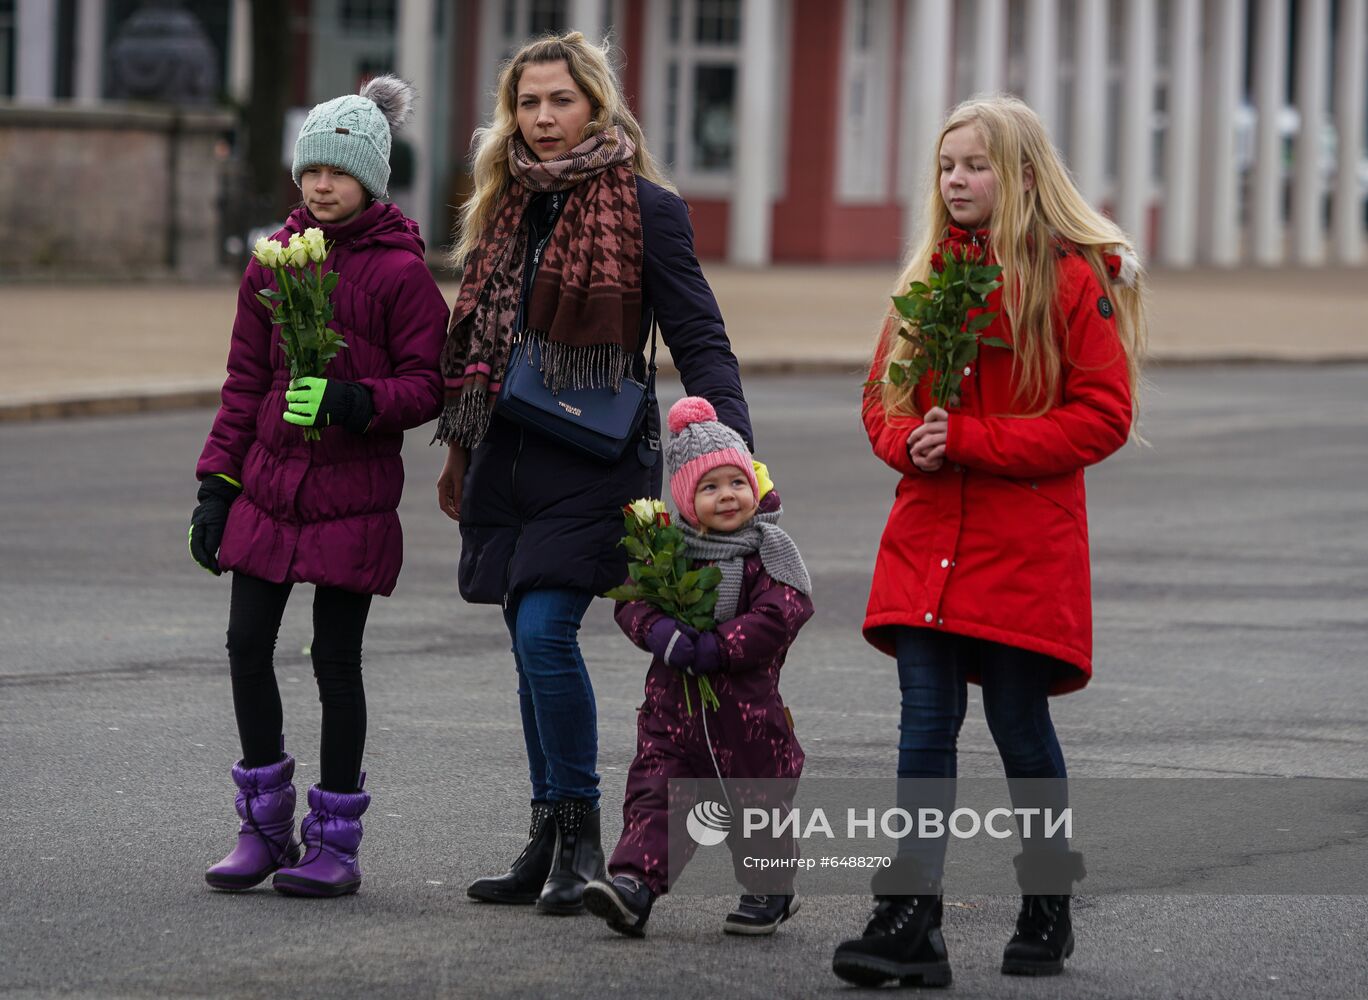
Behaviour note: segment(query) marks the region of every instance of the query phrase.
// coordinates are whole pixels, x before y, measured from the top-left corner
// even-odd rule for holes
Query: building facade
[[[1136,236],[1148,261],[1174,267],[1362,263],[1365,235],[1368,0],[290,0],[299,34],[295,122],[312,103],[352,88],[369,73],[392,69],[418,83],[421,115],[404,135],[415,155],[409,184],[397,198],[431,232],[445,232],[466,189],[470,133],[488,115],[498,64],[528,36],[574,28],[612,41],[627,92],[654,147],[692,207],[701,254],[740,263],[894,261],[916,231],[938,126],[949,107],[972,94],[1008,91],[1024,97],[1041,114],[1085,195]],[[0,0],[0,94],[23,100],[103,100],[108,77],[104,53],[117,21],[139,0]],[[250,81],[249,0],[232,0],[206,16],[209,35],[223,38],[224,93],[241,100]]]

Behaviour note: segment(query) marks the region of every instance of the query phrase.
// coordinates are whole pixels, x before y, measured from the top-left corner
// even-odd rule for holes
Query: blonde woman
[[[506,418],[495,405],[515,337],[536,338],[547,384],[618,385],[624,376],[645,377],[644,349],[654,318],[689,394],[708,398],[719,417],[754,447],[737,365],[717,305],[696,259],[687,208],[660,174],[604,52],[576,32],[526,44],[501,70],[493,120],[475,134],[474,193],[461,211],[455,257],[464,274],[442,358],[447,397],[437,435],[449,448],[438,486],[439,506],[461,526],[460,591],[468,602],[501,604],[512,640],[531,785],[532,816],[527,844],[505,875],[477,880],[467,891],[477,901],[535,905],[546,914],[579,914],[585,883],[605,873],[600,837],[595,698],[576,637],[591,599],[626,579],[620,508],[632,499],[660,494],[659,412],[652,398],[640,438],[616,464],[600,462]]]
[[[1066,770],[1047,699],[1082,688],[1091,677],[1091,599],[1083,469],[1121,448],[1131,432],[1144,323],[1138,268],[1126,235],[1087,204],[1074,186],[1034,111],[1015,98],[967,101],[950,113],[936,145],[925,237],[911,255],[897,288],[925,279],[946,253],[974,247],[1003,268],[1002,285],[987,302],[999,314],[981,334],[1011,347],[980,343],[977,360],[964,368],[959,398],[948,409],[931,405],[929,383],[870,386],[864,398],[864,422],[876,455],[902,475],[877,558],[863,635],[897,662],[902,698],[898,768],[901,804],[916,816],[920,807],[953,808],[957,737],[966,712],[968,682],[980,684],[987,723],[1002,759],[1015,807],[1061,810],[1067,803]],[[875,876],[875,910],[862,937],[840,944],[833,961],[838,977],[875,986],[894,977],[909,985],[947,986],[952,975],[940,927],[945,839],[904,838],[894,865]],[[1004,974],[1059,973],[1074,944],[1069,905],[1071,886],[1084,875],[1082,859],[1060,835],[1044,837],[1037,822],[1016,861],[1023,898],[1015,933],[1004,951]],[[890,316],[880,335],[871,380],[884,377],[889,362],[914,350]]]

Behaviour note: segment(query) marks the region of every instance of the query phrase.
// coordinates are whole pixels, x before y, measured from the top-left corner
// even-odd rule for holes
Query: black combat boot
[[[1065,961],[1073,952],[1075,944],[1070,913],[1070,894],[1044,893],[1038,890],[1068,888],[1086,875],[1081,853],[1070,851],[1048,861],[1027,862],[1027,855],[1019,855],[1014,859],[1020,884],[1024,893],[1014,935],[1005,948],[1001,970],[1003,974],[1036,976],[1055,975],[1063,973]]]
[[[479,901],[496,903],[530,905],[536,902],[551,868],[554,851],[556,831],[551,804],[543,802],[533,802],[527,843],[505,875],[482,878],[469,885],[467,895]]]
[[[871,881],[876,905],[862,937],[845,941],[838,946],[833,958],[833,970],[839,978],[859,986],[876,987],[896,978],[904,986],[944,987],[951,984],[952,975],[941,927],[944,902],[939,892],[939,880],[927,877],[924,868],[911,856],[897,856],[889,868],[878,870]]]
[[[584,912],[582,896],[587,882],[596,879],[603,880],[606,874],[600,834],[600,813],[596,803],[586,799],[572,799],[555,803],[553,809],[556,837],[552,865],[536,904],[539,912],[556,915],[572,915]]]
[[[941,928],[942,897],[930,895],[875,897],[875,908],[862,937],[842,942],[833,956],[833,970],[840,979],[864,987],[876,987],[896,978],[904,986],[944,987],[950,985],[952,976]]]

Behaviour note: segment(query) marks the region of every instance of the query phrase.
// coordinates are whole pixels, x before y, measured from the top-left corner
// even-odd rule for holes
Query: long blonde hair
[[[572,79],[591,102],[592,114],[582,137],[586,139],[616,125],[623,127],[635,145],[633,172],[673,191],[647,147],[641,126],[630,110],[609,59],[607,48],[594,45],[576,31],[561,35],[548,35],[527,43],[502,66],[498,79],[495,104],[491,121],[473,132],[473,191],[460,210],[453,241],[452,264],[457,269],[462,268],[469,254],[473,251],[511,179],[508,163],[508,142],[519,130],[517,119],[517,90],[523,70],[529,65],[565,62]]]
[[[1133,409],[1138,415],[1137,386],[1146,337],[1143,272],[1137,266],[1132,284],[1112,283],[1102,260],[1104,250],[1134,257],[1131,239],[1114,223],[1089,205],[1075,186],[1036,113],[1023,101],[1007,95],[966,100],[951,111],[936,140],[926,196],[925,232],[910,253],[895,290],[902,295],[910,283],[928,278],[931,257],[952,221],[939,189],[941,143],[950,131],[972,125],[984,143],[997,184],[997,198],[988,225],[991,252],[1003,269],[1003,307],[1012,330],[1015,394],[1033,416],[1048,410],[1058,395],[1062,364],[1060,345],[1055,333],[1056,238],[1076,245],[1114,304],[1118,332],[1127,359]],[[878,355],[888,360],[907,359],[917,347],[897,334],[898,324],[891,309],[880,336]],[[881,401],[888,417],[917,415],[912,384],[882,386]],[[1035,182],[1028,190],[1024,181],[1028,167]]]

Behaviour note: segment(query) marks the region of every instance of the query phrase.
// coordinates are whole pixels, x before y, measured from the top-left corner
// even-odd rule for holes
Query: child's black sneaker
[[[639,938],[644,937],[644,928],[653,905],[654,897],[650,890],[636,878],[628,875],[615,875],[608,881],[596,879],[589,882],[583,892],[583,903],[588,912],[605,920],[611,929],[626,936]]]
[[[725,933],[739,935],[760,936],[773,934],[779,925],[798,912],[801,905],[797,895],[783,895],[747,894],[741,896],[737,908],[725,918],[723,929]]]

